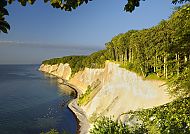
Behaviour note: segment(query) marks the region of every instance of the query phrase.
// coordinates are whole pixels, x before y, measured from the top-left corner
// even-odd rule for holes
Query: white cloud
[[[11,46],[26,47],[44,48],[45,50],[45,48],[60,49],[65,49],[76,50],[74,49],[79,50],[91,50],[96,51],[104,48],[94,46],[94,45],[85,46],[80,44],[50,44],[46,43],[32,42],[15,41],[4,40],[0,40],[0,46]]]
[[[14,41],[4,40],[0,40],[0,45],[8,45],[6,44],[10,45],[23,44],[24,44],[24,42],[18,41]]]

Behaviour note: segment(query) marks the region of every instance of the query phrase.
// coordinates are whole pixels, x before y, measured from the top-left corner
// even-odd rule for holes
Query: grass
[[[154,73],[149,74],[146,78],[145,76],[144,80],[163,80],[163,81],[167,79],[164,77],[159,77]]]
[[[86,92],[85,93],[80,95],[78,99],[78,105],[80,106],[88,104],[88,102],[90,102],[100,90],[100,88],[98,87],[100,84],[101,83],[100,80],[97,79],[94,83],[88,86]]]
[[[86,105],[89,101],[91,97],[90,96],[91,93],[93,89],[92,89],[90,85],[87,87],[87,89],[85,93],[80,95],[78,100],[78,104],[79,106]]]
[[[165,81],[166,79],[166,78],[162,76],[160,77],[157,76],[156,73],[149,73],[145,78],[141,72],[137,71],[137,69],[135,69],[134,64],[130,63],[125,64],[121,63],[117,63],[120,64],[120,67],[135,73],[139,76],[144,78],[142,79],[145,80],[160,80]]]

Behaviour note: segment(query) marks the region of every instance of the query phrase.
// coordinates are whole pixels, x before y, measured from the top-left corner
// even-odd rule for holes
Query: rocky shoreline
[[[77,123],[77,128],[76,133],[79,134],[87,134],[89,130],[90,126],[90,125],[87,118],[86,113],[79,107],[77,103],[78,97],[81,93],[82,93],[80,89],[79,89],[75,86],[67,82],[67,79],[61,78],[54,74],[46,72],[40,69],[39,70],[39,71],[43,71],[42,72],[50,74],[58,78],[58,83],[62,84],[69,87],[70,89],[75,91],[76,97],[76,98],[69,103],[67,107],[69,108],[74,115],[76,119]]]
[[[82,134],[87,134],[89,130],[90,126],[90,125],[87,118],[85,113],[77,104],[77,99],[75,99],[70,102],[68,106],[70,110],[74,113],[78,121],[77,120],[78,124],[77,133]]]
[[[63,84],[69,87],[75,91],[76,93],[76,98],[73,100],[68,104],[68,108],[72,111],[75,116],[77,120],[78,125],[77,126],[77,134],[87,134],[89,130],[90,126],[89,122],[88,121],[87,117],[84,111],[79,107],[77,103],[78,97],[81,93],[81,91],[73,85],[69,83],[67,83]]]

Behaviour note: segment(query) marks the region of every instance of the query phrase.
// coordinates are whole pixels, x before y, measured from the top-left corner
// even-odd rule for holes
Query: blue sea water
[[[65,131],[68,133],[72,134],[76,133],[76,129],[77,125],[75,118],[73,114],[67,107],[67,105],[63,106],[63,102],[73,99],[73,97],[67,94],[62,90],[58,88],[56,78],[49,77],[42,73],[38,71],[39,65],[0,65],[0,134],[38,134],[41,132],[46,132],[52,128],[56,129],[61,132]]]

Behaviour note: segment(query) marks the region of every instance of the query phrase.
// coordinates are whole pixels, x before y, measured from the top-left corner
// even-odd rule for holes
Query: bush
[[[190,95],[190,66],[186,68],[185,68],[182,73],[178,76],[174,77],[173,78],[169,80],[168,84],[169,86],[169,90],[168,90],[170,94],[176,97],[189,97]]]
[[[59,134],[59,132],[55,129],[51,129],[51,130],[47,132],[43,132],[40,134]]]
[[[95,122],[94,124],[94,128],[90,131],[90,133],[95,134],[147,134],[145,133],[152,134],[190,134],[190,97],[186,97],[188,98],[178,99],[176,100],[167,104],[157,107],[149,109],[144,109],[144,110],[126,113],[127,114],[133,114],[133,117],[135,117],[142,121],[142,124],[136,124],[130,127],[121,123],[121,122],[111,120],[111,118],[103,117],[98,118]]]
[[[164,105],[150,109],[148,109],[140,111],[135,112],[136,116],[138,116],[140,120],[142,120],[144,124],[149,131],[149,133],[153,133],[154,132],[159,134],[160,133],[169,133],[176,134],[174,133],[181,134],[189,134],[190,132],[190,110],[189,112],[190,106],[190,97],[187,98],[179,99]]]
[[[87,87],[87,89],[85,93],[80,95],[78,99],[78,104],[79,106],[84,105],[89,101],[90,97],[91,96],[89,96],[92,91],[92,89],[90,85]]]
[[[128,126],[126,126],[120,122],[114,121],[110,118],[104,117],[100,117],[102,118],[97,119],[92,130],[90,130],[90,133],[93,134],[129,134],[130,131],[129,130]]]
[[[56,129],[51,129],[50,131],[46,132],[42,132],[39,134],[60,134]],[[63,131],[61,134],[69,134],[65,131]]]

